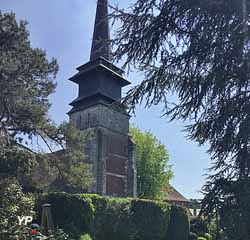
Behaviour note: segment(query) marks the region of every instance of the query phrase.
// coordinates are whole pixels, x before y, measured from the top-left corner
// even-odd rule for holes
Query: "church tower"
[[[110,38],[108,16],[108,0],[98,0],[90,58],[89,62],[77,68],[78,71],[70,80],[79,85],[78,97],[69,104],[73,107],[69,113],[70,121],[76,123],[77,127],[83,131],[92,130],[93,136],[87,144],[85,150],[88,162],[92,164],[94,176],[96,177],[96,184],[89,192],[113,196],[136,196],[136,180],[135,157],[135,147],[129,134],[129,121],[130,117],[125,108],[120,102],[122,94],[122,87],[129,85],[131,83],[123,77],[123,71],[111,63],[111,53]]]

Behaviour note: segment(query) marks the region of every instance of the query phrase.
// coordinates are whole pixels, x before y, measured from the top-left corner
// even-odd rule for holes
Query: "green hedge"
[[[38,213],[38,218],[41,219],[41,211],[42,207],[41,206],[45,203],[52,203],[52,212],[53,220],[56,226],[63,228],[67,232],[75,235],[79,235],[86,232],[90,231],[90,224],[93,220],[94,213],[95,209],[93,204],[90,198],[86,195],[74,195],[63,193],[53,193],[39,196],[36,202],[36,210]]]
[[[170,240],[188,240],[189,236],[189,222],[188,213],[182,208],[175,206],[173,206],[171,210],[170,222],[168,227],[168,231],[167,235]]]
[[[41,209],[41,205],[45,203],[52,203],[52,214],[55,224],[62,228],[74,237],[79,236],[85,233],[89,233],[94,240],[107,240],[109,239],[120,240],[187,240],[189,233],[189,224],[187,214],[184,208],[171,206],[167,204],[155,201],[123,198],[112,198],[88,194],[77,194],[73,195],[65,193],[51,193],[39,197],[37,201],[37,209]]]

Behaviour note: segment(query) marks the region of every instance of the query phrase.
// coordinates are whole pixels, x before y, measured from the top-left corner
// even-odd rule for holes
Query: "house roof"
[[[170,186],[170,190],[169,192],[166,200],[170,202],[175,202],[190,203],[190,202],[191,201],[186,198],[174,188],[175,187]]]

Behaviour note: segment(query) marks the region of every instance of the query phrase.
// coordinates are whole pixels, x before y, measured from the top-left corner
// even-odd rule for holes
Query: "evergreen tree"
[[[117,60],[125,59],[125,66],[137,68],[145,73],[145,78],[140,84],[129,91],[125,100],[133,108],[144,100],[147,106],[163,103],[165,114],[172,119],[192,120],[190,125],[186,129],[190,138],[202,145],[208,143],[210,147],[209,151],[213,163],[207,183],[204,187],[205,198],[203,204],[203,213],[210,216],[219,211],[235,209],[232,214],[236,223],[240,218],[241,226],[233,239],[246,239],[250,234],[249,220],[250,158],[250,77],[249,61],[250,57],[250,30],[249,26],[250,6],[250,0],[194,0],[190,1],[182,0],[137,0],[131,7],[128,12],[118,8],[114,8],[113,16],[120,24],[113,41],[116,48],[114,54]],[[174,104],[168,101],[169,93],[175,93],[179,100]],[[220,217],[222,223],[227,214],[223,213]]]
[[[34,179],[33,172],[39,170],[44,169],[43,174],[47,173],[64,183],[81,189],[86,188],[91,184],[93,179],[90,173],[90,166],[83,163],[84,157],[83,150],[84,136],[72,124],[64,123],[57,127],[48,116],[48,112],[50,105],[48,97],[54,92],[56,87],[55,78],[58,71],[58,65],[55,59],[48,60],[46,54],[43,50],[36,48],[32,48],[29,39],[29,33],[27,29],[27,22],[23,21],[17,22],[13,13],[0,13],[0,178],[15,177],[19,179],[24,183]],[[41,139],[46,145],[51,154],[44,154],[44,152],[37,151],[24,142],[28,139]],[[35,187],[42,183],[41,181],[35,181]],[[43,176],[40,180],[50,179],[49,177]],[[60,152],[54,153],[55,149],[61,149]],[[52,178],[54,183],[56,179]]]

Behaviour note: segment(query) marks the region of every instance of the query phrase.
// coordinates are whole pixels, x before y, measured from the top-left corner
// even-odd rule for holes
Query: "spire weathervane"
[[[108,0],[98,0],[97,5],[96,15],[94,29],[92,44],[90,59],[92,61],[100,57],[102,57],[109,61],[111,60],[111,56],[110,35],[109,29],[108,10]]]

